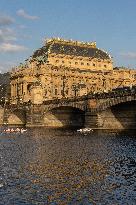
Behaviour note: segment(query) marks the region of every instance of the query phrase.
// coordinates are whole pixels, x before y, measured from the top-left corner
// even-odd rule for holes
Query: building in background
[[[42,101],[44,101],[58,98],[59,99],[63,98],[80,96],[85,95],[89,93],[95,93],[108,92],[115,88],[126,86],[136,85],[136,71],[120,67],[113,68],[113,63],[112,59],[108,53],[96,47],[96,42],[86,43],[76,41],[59,39],[54,38],[46,41],[43,47],[35,51],[31,57],[27,60],[25,64],[21,64],[19,67],[15,68],[11,71],[11,103],[24,102],[35,101],[33,94],[37,92],[37,97],[42,95]],[[37,100],[41,101],[40,97]]]

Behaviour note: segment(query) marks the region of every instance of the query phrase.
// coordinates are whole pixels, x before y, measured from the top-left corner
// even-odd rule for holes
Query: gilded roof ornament
[[[95,41],[93,42],[84,42],[80,41],[82,42],[78,41],[74,41],[71,39],[68,40],[59,38],[59,37],[55,38],[47,39],[45,41],[45,45],[46,44],[58,43],[61,44],[74,45],[72,46],[77,45],[78,46],[89,47],[87,48],[91,47],[96,48],[96,42]]]

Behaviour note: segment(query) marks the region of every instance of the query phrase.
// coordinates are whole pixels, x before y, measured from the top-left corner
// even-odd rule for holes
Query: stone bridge
[[[103,93],[99,94],[89,94],[85,96],[72,98],[57,99],[46,101],[41,104],[36,104],[28,103],[22,104],[18,103],[17,105],[7,105],[4,107],[1,106],[0,111],[0,124],[19,125],[25,125],[29,127],[37,126],[54,127],[90,127],[94,129],[135,129],[136,125],[136,93],[131,91],[126,91],[118,93],[118,92]]]

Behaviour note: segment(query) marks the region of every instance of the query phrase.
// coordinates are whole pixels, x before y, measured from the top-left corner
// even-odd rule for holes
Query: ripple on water
[[[110,205],[117,204],[136,204],[135,197],[136,189],[135,185],[136,171],[136,155],[135,148],[136,144],[135,135],[133,137],[116,133],[98,133],[94,132],[90,134],[85,135],[72,131],[58,131],[38,129],[28,131],[28,133],[12,136],[7,136],[9,135],[0,136],[0,174],[2,181],[0,181],[0,197],[2,198],[0,205],[2,204],[10,205],[15,204],[19,205],[26,204],[28,205],[32,204],[86,204],[106,204]]]

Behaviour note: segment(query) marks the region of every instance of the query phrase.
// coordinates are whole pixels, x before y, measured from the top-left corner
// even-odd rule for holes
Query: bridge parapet
[[[98,104],[96,105],[98,105],[96,110],[99,111],[101,111],[113,106],[118,104],[128,102],[135,101],[136,99],[136,94],[133,95],[123,96],[118,97],[120,96],[114,98],[112,97],[113,98],[104,99],[100,99]]]
[[[4,113],[3,118],[3,122],[8,123],[9,118],[11,123],[12,119],[12,118],[16,117],[16,121],[19,122],[19,117],[20,119],[20,124],[22,120],[22,125],[26,120],[26,125],[31,126],[44,126],[44,119],[48,112],[52,111],[54,108],[59,109],[59,108],[63,110],[65,107],[74,108],[72,109],[77,108],[85,114],[85,125],[95,127],[99,127],[101,123],[102,125],[102,121],[100,118],[99,114],[111,108],[116,105],[123,103],[134,101],[136,101],[136,93],[132,92],[129,92],[125,93],[104,93],[92,95],[93,94],[85,95],[80,97],[70,98],[57,99],[46,101],[45,101],[41,104],[32,104],[31,102],[27,103],[19,103],[15,105],[13,104],[8,104],[3,107]]]
[[[50,101],[50,103],[47,101],[44,102],[45,111],[48,111],[54,108],[61,107],[65,107],[63,106],[68,107],[70,107],[77,108],[83,111],[86,111],[87,109],[87,105],[88,101],[86,99],[84,100],[76,98],[75,100],[73,99],[63,99],[62,101],[60,100]]]

